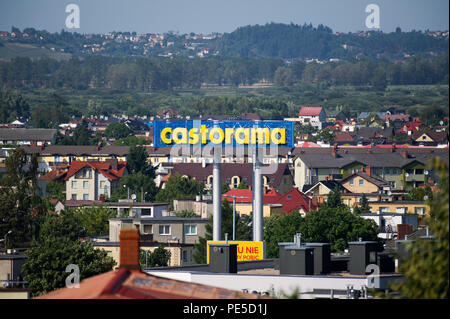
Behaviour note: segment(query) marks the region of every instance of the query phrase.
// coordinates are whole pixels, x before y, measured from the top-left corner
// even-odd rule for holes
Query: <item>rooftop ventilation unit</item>
[[[237,244],[210,244],[209,246],[210,252],[209,250],[210,262],[209,267],[211,272],[224,273],[237,273]]]

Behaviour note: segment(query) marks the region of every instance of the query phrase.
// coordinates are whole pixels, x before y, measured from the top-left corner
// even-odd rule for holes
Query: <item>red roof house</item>
[[[303,108],[302,106],[299,112],[299,116],[319,116],[323,109],[323,107],[310,107],[304,106]]]

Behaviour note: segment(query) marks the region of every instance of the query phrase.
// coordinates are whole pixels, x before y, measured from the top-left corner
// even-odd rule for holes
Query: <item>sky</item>
[[[0,31],[11,31],[12,25],[22,30],[27,27],[59,33],[62,29],[82,33],[106,33],[114,31],[135,31],[139,33],[162,33],[171,31],[183,34],[192,32],[206,34],[214,32],[224,33],[233,31],[241,26],[270,23],[269,22],[302,24],[311,23],[315,26],[322,24],[330,27],[335,32],[355,32],[368,29],[365,22],[370,13],[366,13],[366,7],[370,4],[378,4],[380,21],[379,30],[392,33],[398,25],[403,31],[418,30],[449,30],[449,0],[275,0],[73,0],[0,0]],[[66,28],[66,18],[71,14],[65,12],[67,4],[76,4],[80,11],[80,28]]]

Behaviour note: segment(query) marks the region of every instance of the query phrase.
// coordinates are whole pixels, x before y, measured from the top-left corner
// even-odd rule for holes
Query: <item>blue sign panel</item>
[[[213,121],[187,120],[185,121],[154,121],[153,138],[154,147],[183,146],[194,146],[199,147],[210,146],[235,147],[239,146],[248,147],[287,147],[292,148],[294,145],[294,123],[289,121]]]

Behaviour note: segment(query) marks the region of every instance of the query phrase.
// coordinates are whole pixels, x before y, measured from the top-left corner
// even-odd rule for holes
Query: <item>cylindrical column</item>
[[[253,241],[263,241],[263,190],[262,171],[262,167],[261,163],[259,159],[257,148],[255,148],[255,152],[254,157],[255,160],[254,165],[255,169],[254,170],[254,188],[253,192],[254,202],[253,213],[254,237]]]
[[[213,168],[213,240],[216,241],[221,240],[221,148],[217,147],[214,147]]]

